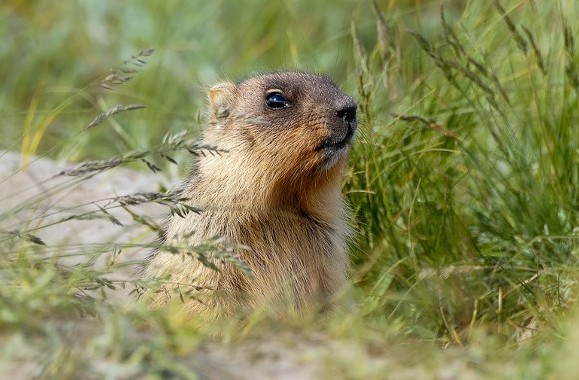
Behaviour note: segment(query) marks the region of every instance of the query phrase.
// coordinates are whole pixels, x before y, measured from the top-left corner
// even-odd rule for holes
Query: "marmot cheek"
[[[243,128],[240,133],[242,137],[242,139],[246,142],[248,150],[249,149],[253,149],[256,143],[256,138],[255,134],[250,130],[252,129]]]

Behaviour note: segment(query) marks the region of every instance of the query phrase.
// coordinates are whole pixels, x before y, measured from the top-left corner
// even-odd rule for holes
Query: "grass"
[[[412,356],[441,358],[437,369],[463,362],[482,377],[571,378],[577,372],[572,357],[577,341],[575,302],[577,289],[579,240],[579,54],[578,5],[571,1],[502,1],[434,2],[308,2],[302,1],[268,2],[253,8],[242,2],[140,2],[122,6],[114,2],[78,2],[59,9],[46,0],[32,3],[10,0],[0,5],[0,72],[4,81],[0,95],[0,148],[19,151],[30,160],[36,155],[72,161],[92,160],[78,165],[63,189],[117,166],[176,173],[191,152],[215,147],[200,147],[193,141],[203,124],[203,88],[222,77],[239,78],[261,70],[297,68],[330,74],[359,101],[361,130],[343,187],[355,212],[358,235],[352,244],[353,280],[360,313],[347,318],[316,321],[307,326],[286,326],[288,330],[322,331],[333,339],[374,347],[399,347],[400,360],[409,367],[420,365]],[[184,325],[166,313],[150,312],[137,303],[129,307],[110,308],[106,288],[132,285],[110,280],[107,271],[117,270],[114,264],[102,270],[89,265],[66,267],[45,253],[99,255],[98,248],[72,246],[60,253],[35,236],[46,221],[37,220],[15,229],[8,214],[0,225],[0,332],[5,363],[36,363],[38,378],[162,378],[194,378],[183,357],[193,354],[213,327]],[[220,342],[240,342],[261,335],[271,335],[271,324],[258,318],[242,329],[222,327]],[[328,359],[328,373],[351,378],[380,377],[352,361],[340,364]],[[188,212],[178,201],[159,194],[133,198],[133,202],[162,202],[175,212]],[[111,218],[106,208],[81,217]],[[24,212],[35,204],[14,205],[12,212]],[[145,215],[132,215],[146,225]],[[120,207],[117,198],[108,207]]]
[[[410,33],[418,50],[405,52],[395,47],[400,55],[388,59],[422,67],[417,77],[404,74],[413,67],[387,66],[380,56],[380,40],[369,55],[374,57],[375,72],[371,71],[369,61],[362,61],[358,70],[363,88],[369,86],[365,118],[372,121],[372,134],[382,134],[383,138],[371,138],[375,146],[363,146],[356,163],[351,190],[356,192],[351,198],[367,231],[361,252],[376,251],[375,263],[367,268],[373,276],[360,278],[363,284],[369,283],[380,307],[373,300],[369,308],[394,318],[427,310],[432,338],[443,338],[461,345],[473,327],[482,326],[510,340],[531,321],[546,321],[552,316],[543,309],[561,309],[569,300],[564,294],[572,293],[575,282],[571,274],[576,263],[576,224],[577,133],[573,127],[577,119],[577,96],[573,71],[578,59],[567,36],[575,35],[556,3],[537,9],[522,3],[506,12],[500,3],[469,4],[454,28],[442,17],[442,35],[439,41],[428,39],[418,33]],[[405,98],[387,106],[377,100],[389,89],[372,79],[385,72],[390,77],[407,79]],[[532,31],[522,22],[516,26],[513,16],[534,21]],[[544,34],[557,16],[560,27],[557,32]],[[413,304],[414,294],[429,306]],[[360,264],[367,264],[367,255],[361,253]],[[400,302],[388,302],[389,296],[402,298]],[[541,49],[535,44],[541,39],[546,43]],[[419,54],[414,60],[401,54]],[[390,120],[382,121],[385,115],[393,116]],[[375,286],[375,276],[383,280]]]

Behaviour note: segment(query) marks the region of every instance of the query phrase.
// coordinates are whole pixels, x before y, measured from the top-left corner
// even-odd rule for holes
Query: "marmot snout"
[[[347,285],[348,260],[346,250],[346,240],[349,233],[348,213],[340,191],[340,180],[345,168],[349,148],[356,131],[356,104],[353,98],[341,92],[329,78],[294,71],[254,76],[238,84],[228,82],[216,85],[209,90],[208,126],[203,137],[204,144],[217,146],[226,153],[200,158],[183,192],[191,204],[201,209],[201,213],[172,218],[167,226],[165,243],[179,249],[179,254],[161,251],[154,254],[145,271],[146,278],[166,278],[165,292],[159,292],[152,296],[152,304],[159,307],[174,295],[174,290],[190,287],[191,296],[184,305],[187,311],[214,315],[259,307],[290,308],[301,310],[327,303]],[[210,257],[219,270],[210,269],[189,253],[189,248],[220,235],[230,244],[246,247],[235,250],[234,255],[250,268],[251,276],[215,255]]]

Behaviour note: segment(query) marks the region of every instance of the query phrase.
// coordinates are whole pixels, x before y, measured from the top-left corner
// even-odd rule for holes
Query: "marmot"
[[[221,153],[200,157],[182,192],[188,203],[200,209],[200,213],[189,213],[185,217],[173,216],[166,227],[164,244],[171,246],[171,250],[160,250],[153,254],[144,271],[144,277],[162,279],[163,288],[151,295],[151,305],[158,308],[172,298],[182,299],[185,313],[217,316],[260,308],[274,308],[277,313],[288,308],[301,314],[307,310],[328,308],[346,287],[349,262],[347,255],[347,239],[350,233],[348,210],[340,190],[350,145],[357,129],[356,104],[353,98],[340,91],[333,81],[326,77],[300,72],[281,72],[258,75],[236,84],[229,82],[214,85],[208,92],[209,103],[208,126],[203,135],[202,143],[220,148]],[[252,273],[246,273],[215,252],[203,255],[218,269],[207,267],[195,253],[195,246],[215,237],[222,237],[224,246],[233,246],[232,255],[248,267]]]

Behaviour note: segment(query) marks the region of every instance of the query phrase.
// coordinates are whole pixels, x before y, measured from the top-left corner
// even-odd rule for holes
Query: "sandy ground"
[[[470,352],[445,352],[438,350],[414,351],[410,348],[371,347],[364,343],[339,341],[323,336],[281,333],[270,337],[229,345],[207,343],[191,356],[183,359],[183,365],[195,369],[202,379],[339,379],[343,378],[386,379],[461,379],[484,378],[484,374],[477,370],[477,358]],[[170,187],[179,180],[170,180],[160,175],[141,173],[119,168],[102,173],[88,180],[76,183],[74,178],[56,175],[68,166],[45,159],[34,159],[26,170],[21,169],[21,155],[11,152],[0,152],[0,213],[3,217],[0,223],[0,228],[7,232],[25,227],[34,229],[58,220],[65,214],[75,215],[102,207],[113,197],[141,192],[157,191],[161,184]],[[133,221],[131,215],[119,208],[109,212],[124,225],[119,226],[106,219],[73,220],[34,230],[34,234],[50,248],[76,247],[77,252],[84,246],[92,246],[114,241],[118,244],[150,242],[155,239],[155,233]],[[0,364],[0,378],[29,378],[26,374],[35,369],[31,363],[5,363]],[[132,211],[161,223],[168,210],[162,206],[148,204],[139,206],[131,206]],[[128,249],[118,258],[128,263],[138,262],[146,256],[148,249]],[[110,245],[103,245],[103,251],[96,261],[98,266],[110,260],[113,251]],[[129,278],[135,274],[131,266],[119,273],[120,278]],[[72,265],[87,256],[74,256],[63,259]],[[421,357],[416,352],[430,352],[435,354]],[[126,294],[120,294],[118,299],[126,299]]]
[[[34,158],[27,168],[22,169],[20,154],[12,152],[0,152],[0,214],[3,218],[0,222],[0,229],[4,231],[27,230],[47,244],[47,251],[64,256],[61,261],[66,264],[74,264],[88,259],[86,255],[73,255],[86,249],[92,252],[101,252],[94,258],[97,268],[111,260],[115,247],[124,247],[128,245],[143,245],[156,239],[155,232],[136,222],[128,212],[119,207],[108,210],[110,215],[118,220],[122,225],[118,225],[105,218],[99,208],[111,204],[110,199],[121,196],[158,191],[161,185],[168,187],[177,180],[171,181],[161,175],[141,173],[126,169],[118,168],[103,172],[91,178],[80,181],[79,178],[59,175],[64,169],[72,167],[46,159]],[[148,203],[129,207],[135,214],[145,216],[161,224],[168,212],[168,208],[155,204]],[[146,248],[124,248],[116,260],[126,263],[136,262],[143,259],[149,252]],[[90,219],[76,218],[61,222],[64,217],[84,215],[91,215]],[[130,275],[131,271],[129,267],[122,275]],[[92,216],[102,216],[96,219]]]

